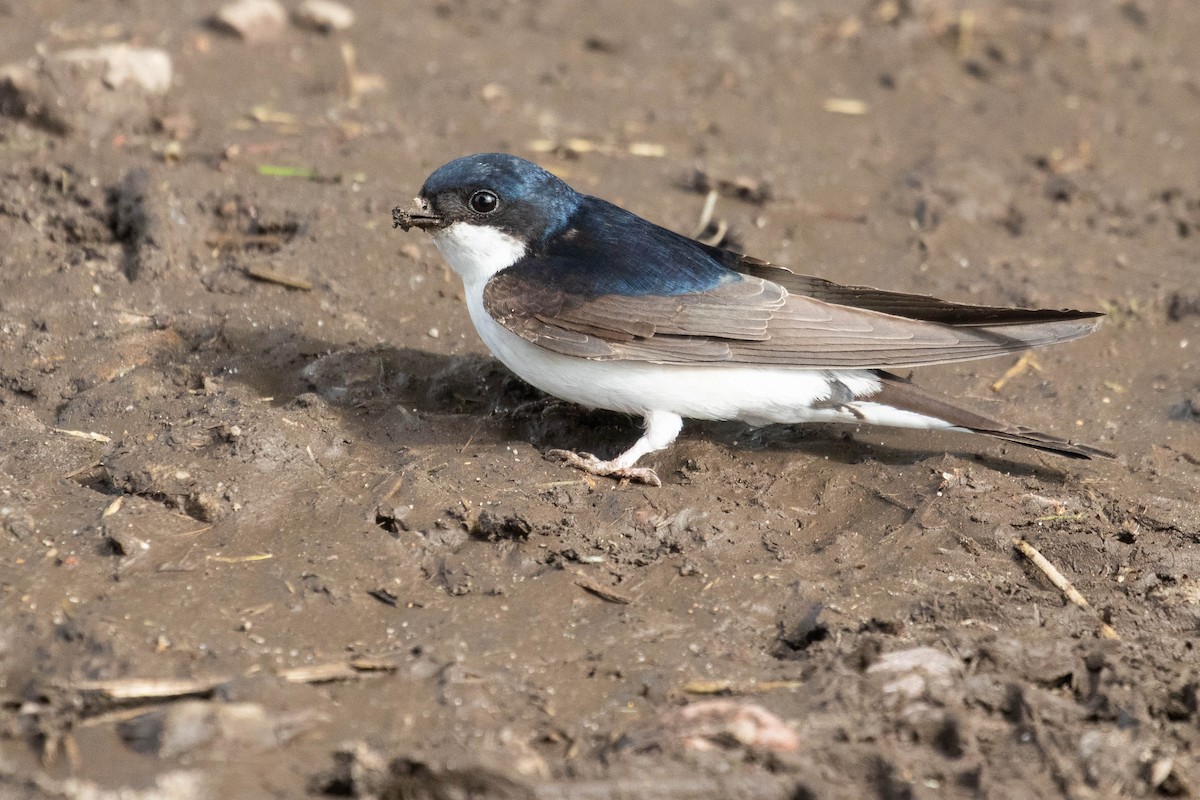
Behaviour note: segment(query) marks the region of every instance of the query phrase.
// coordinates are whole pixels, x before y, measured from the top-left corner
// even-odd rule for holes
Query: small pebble
[[[217,23],[238,35],[247,42],[257,42],[266,41],[277,37],[286,25],[287,18],[285,8],[276,0],[236,0],[221,7],[215,18]]]
[[[332,0],[305,0],[296,12],[294,18],[298,25],[325,33],[346,30],[354,24],[355,20],[354,12],[349,8]]]

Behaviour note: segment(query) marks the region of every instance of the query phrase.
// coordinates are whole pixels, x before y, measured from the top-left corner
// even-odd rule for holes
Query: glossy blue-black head
[[[524,242],[542,241],[563,229],[579,204],[581,196],[560,179],[533,163],[508,154],[489,153],[466,156],[447,163],[433,172],[425,182],[417,199],[417,208],[411,211],[394,210],[394,222],[404,228],[417,227],[437,230],[460,222],[496,228]]]

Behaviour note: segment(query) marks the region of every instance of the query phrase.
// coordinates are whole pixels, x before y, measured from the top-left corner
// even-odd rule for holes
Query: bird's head
[[[425,182],[411,209],[393,209],[393,224],[406,230],[415,227],[429,231],[455,270],[465,277],[480,270],[492,274],[507,266],[563,229],[582,197],[560,179],[535,164],[511,155],[494,153],[466,156],[447,163],[433,172]]]

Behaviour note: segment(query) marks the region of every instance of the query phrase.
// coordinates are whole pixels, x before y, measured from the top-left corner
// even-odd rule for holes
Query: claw
[[[663,484],[653,469],[643,467],[621,466],[616,460],[604,461],[589,453],[576,453],[572,451],[553,449],[546,452],[546,458],[559,459],[574,467],[590,474],[640,482],[659,488]]]

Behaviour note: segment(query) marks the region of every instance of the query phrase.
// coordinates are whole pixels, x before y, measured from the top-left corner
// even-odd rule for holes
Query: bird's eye
[[[484,214],[489,214],[495,211],[499,205],[499,198],[493,192],[486,190],[475,191],[469,201],[470,208],[477,213]]]

